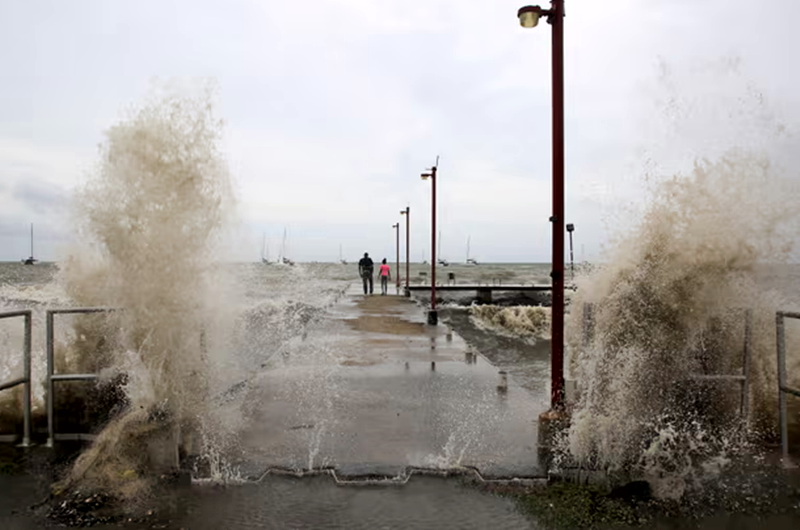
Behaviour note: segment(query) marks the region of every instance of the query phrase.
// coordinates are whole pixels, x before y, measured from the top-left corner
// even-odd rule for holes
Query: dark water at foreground
[[[452,480],[418,477],[401,487],[346,487],[336,486],[329,477],[295,479],[282,477],[268,477],[259,483],[220,487],[207,485],[179,488],[159,502],[157,512],[139,522],[121,523],[124,528],[224,529],[232,528],[331,528],[373,529],[378,528],[447,528],[480,529],[495,526],[502,528],[537,528],[516,509],[512,500],[479,492]],[[46,522],[27,513],[26,506],[40,500],[43,490],[31,476],[25,476],[9,481],[8,477],[0,477],[4,494],[0,504],[0,526],[5,530],[25,530],[44,527]],[[94,528],[113,528],[121,525],[98,525]]]
[[[267,477],[262,482],[228,486],[196,485],[179,487],[161,498],[152,513],[135,521],[93,526],[93,528],[238,529],[258,528],[293,529],[315,528],[324,529],[473,529],[498,528],[507,529],[572,528],[573,514],[546,513],[542,516],[550,524],[538,524],[536,515],[525,514],[514,498],[483,492],[456,479],[416,477],[403,486],[337,486],[329,476],[308,478]],[[690,517],[663,517],[631,522],[595,523],[590,528],[641,528],[658,530],[691,529],[717,530],[734,528],[744,530],[768,528],[778,530],[800,528],[800,512],[777,515],[733,515],[722,513],[695,519]],[[22,477],[0,477],[0,528],[7,530],[26,530],[58,527],[27,508],[42,498],[47,488],[32,475]],[[576,505],[577,512],[585,507]]]

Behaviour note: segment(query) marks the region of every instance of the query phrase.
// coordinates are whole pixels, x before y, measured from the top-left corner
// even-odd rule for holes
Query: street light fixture
[[[432,215],[431,256],[431,304],[427,319],[429,325],[438,325],[438,314],[436,308],[436,262],[437,258],[436,253],[436,177],[439,157],[437,156],[435,165],[427,172],[420,174],[423,180],[431,179],[432,187]]]
[[[410,208],[408,205],[405,210],[401,210],[400,213],[401,215],[405,215],[406,221],[406,267],[406,284],[405,295],[410,296],[410,235]]]
[[[538,6],[526,6],[518,10],[518,16],[521,26],[525,28],[532,28],[537,26],[543,10]]]
[[[519,9],[517,14],[521,27],[531,28],[536,26],[540,17],[547,17],[547,21],[552,27],[552,158],[553,167],[552,182],[553,189],[551,222],[553,231],[552,259],[551,358],[551,410],[558,411],[563,410],[563,399],[564,379],[563,375],[564,353],[564,128],[563,37],[564,0],[551,0],[551,9],[543,9],[538,6],[526,6]]]

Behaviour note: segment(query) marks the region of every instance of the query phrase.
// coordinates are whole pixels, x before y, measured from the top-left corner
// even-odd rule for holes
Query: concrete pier
[[[502,377],[503,391],[498,392],[498,370],[478,353],[471,351],[460,337],[444,326],[427,326],[424,309],[405,297],[351,295],[333,308],[332,321],[319,329],[310,330],[306,340],[259,377],[252,394],[253,416],[242,441],[247,474],[254,476],[270,468],[308,469],[332,466],[339,474],[355,476],[396,475],[413,466],[441,470],[473,467],[486,477],[509,476],[541,477],[545,474],[538,463],[538,418],[545,406],[507,376]]]

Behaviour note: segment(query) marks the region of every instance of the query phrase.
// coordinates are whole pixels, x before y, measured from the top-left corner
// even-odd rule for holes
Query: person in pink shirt
[[[379,273],[381,281],[381,294],[386,296],[388,288],[388,283],[391,279],[390,267],[387,263],[386,257],[384,258],[379,268]]]

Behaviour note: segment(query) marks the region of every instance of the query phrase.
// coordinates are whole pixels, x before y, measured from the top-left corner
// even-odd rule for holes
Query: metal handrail
[[[785,331],[785,318],[789,318],[800,319],[800,313],[795,312],[777,311],[776,316],[777,354],[778,382],[779,410],[780,429],[783,460],[785,464],[789,465],[788,442],[788,424],[786,394],[791,394],[800,397],[800,390],[789,387],[787,383],[786,362]]]
[[[18,310],[0,313],[0,319],[19,317],[24,317],[23,367],[24,373],[22,377],[9,381],[0,384],[0,391],[12,388],[21,384],[24,385],[23,394],[23,434],[22,447],[29,447],[31,444],[30,440],[31,428],[31,346],[32,324],[32,310]]]
[[[743,347],[742,374],[702,374],[692,375],[689,379],[707,381],[738,381],[742,385],[740,405],[740,415],[747,422],[749,418],[750,369],[752,352],[752,330],[753,314],[752,309],[745,309],[744,349]],[[585,302],[583,308],[582,334],[583,346],[587,347],[594,338],[594,327],[595,323],[594,310],[594,303]]]
[[[56,438],[54,422],[54,383],[60,381],[90,381],[98,379],[98,374],[55,374],[54,355],[54,314],[84,314],[119,311],[119,308],[99,307],[65,308],[46,310],[46,343],[47,363],[46,396],[47,420],[48,434],[47,447],[53,447]],[[82,433],[76,434],[59,434],[59,438],[80,439],[90,436]]]
[[[742,385],[740,407],[740,415],[747,423],[749,419],[750,370],[752,351],[752,331],[753,313],[752,309],[745,309],[745,318],[744,341],[742,364],[742,374],[701,374],[693,375],[691,378],[695,380],[714,381],[739,381]]]

